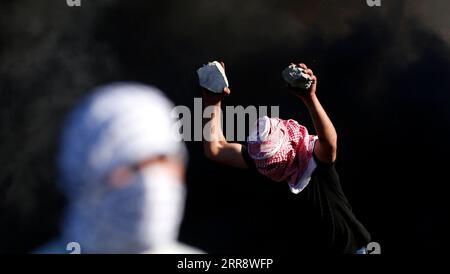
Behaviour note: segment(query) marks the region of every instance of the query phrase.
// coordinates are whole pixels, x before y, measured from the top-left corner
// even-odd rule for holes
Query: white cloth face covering
[[[106,181],[99,189],[81,197],[69,205],[63,227],[63,237],[66,241],[77,242],[81,245],[83,253],[129,253],[133,254],[147,252],[176,242],[180,225],[183,215],[185,199],[185,185],[180,179],[168,172],[164,167],[151,166],[135,174],[128,186],[118,189],[110,189]]]
[[[156,88],[136,83],[117,83],[97,88],[94,93],[81,101],[68,117],[61,137],[58,164],[60,175],[60,186],[67,199],[68,203],[61,230],[63,239],[68,242],[78,242],[81,246],[82,253],[141,253],[176,242],[183,211],[185,186],[179,176],[163,165],[154,163],[135,172],[122,187],[113,184],[110,175],[119,167],[133,167],[140,162],[163,156],[169,157],[182,163],[187,161],[185,144],[173,137],[173,120],[171,114],[174,105]]]

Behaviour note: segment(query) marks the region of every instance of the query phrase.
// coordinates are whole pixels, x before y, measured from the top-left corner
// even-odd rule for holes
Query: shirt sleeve
[[[319,159],[316,155],[315,150],[312,155],[316,163],[318,168],[323,169],[331,168],[334,167],[335,163],[336,162],[330,163],[325,163],[319,160]]]

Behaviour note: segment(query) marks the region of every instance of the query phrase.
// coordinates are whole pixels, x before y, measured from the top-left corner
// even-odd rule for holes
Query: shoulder
[[[320,170],[335,169],[335,161],[331,163],[326,163],[320,160],[317,156],[315,150],[312,154],[312,156],[314,159],[317,165],[317,169]]]

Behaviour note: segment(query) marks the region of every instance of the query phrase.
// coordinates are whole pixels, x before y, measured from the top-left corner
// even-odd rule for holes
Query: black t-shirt
[[[337,172],[335,168],[334,164],[326,164],[319,161],[315,155],[314,156],[317,166],[307,187],[299,194],[295,198],[299,200],[295,207],[301,207],[292,218],[300,218],[302,223],[301,227],[294,229],[290,228],[293,235],[299,235],[291,239],[300,238],[294,242],[304,248],[299,250],[323,253],[353,253],[358,249],[367,245],[370,240],[370,234],[360,222],[356,218],[348,201],[343,192]],[[259,174],[256,168],[254,160],[250,157],[244,145],[241,153],[250,169]]]

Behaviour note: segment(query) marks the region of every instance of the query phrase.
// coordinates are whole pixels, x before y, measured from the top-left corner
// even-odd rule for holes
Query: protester
[[[306,85],[308,89],[301,89],[290,86],[290,91],[300,99],[308,109],[318,136],[310,135],[307,129],[296,121],[265,117],[258,119],[249,136],[246,145],[227,142],[221,129],[221,101],[231,92],[227,84],[221,93],[213,92],[207,87],[203,85],[203,94],[205,107],[214,108],[211,118],[206,121],[211,125],[210,136],[204,140],[204,150],[206,157],[216,162],[235,167],[254,170],[255,174],[255,180],[260,173],[275,182],[287,182],[292,192],[299,195],[298,199],[303,201],[303,207],[285,209],[292,212],[291,216],[302,220],[302,227],[286,227],[286,232],[294,239],[299,237],[308,238],[309,245],[296,248],[298,253],[309,252],[332,253],[366,253],[366,247],[370,240],[370,235],[363,225],[357,220],[341,187],[340,181],[334,165],[337,153],[337,136],[334,126],[316,96],[317,78],[305,64],[297,65],[311,78],[311,85]],[[218,73],[209,76],[221,79],[227,79],[225,75]]]
[[[68,201],[62,224],[60,237],[37,251],[39,253],[67,253],[74,245],[79,247],[81,253],[201,253],[200,251],[177,242],[179,228],[183,215],[186,191],[184,181],[185,165],[187,160],[186,149],[183,143],[178,141],[172,131],[173,122],[171,118],[172,103],[156,88],[134,83],[116,83],[97,88],[94,93],[83,100],[68,117],[62,133],[58,160],[60,175],[60,186]]]

